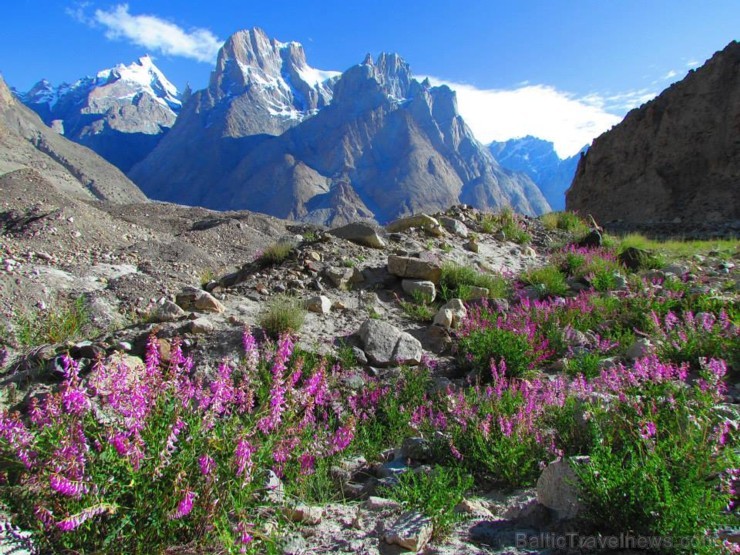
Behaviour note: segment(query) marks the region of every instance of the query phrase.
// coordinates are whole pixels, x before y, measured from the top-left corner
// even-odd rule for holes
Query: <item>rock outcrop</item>
[[[566,195],[567,208],[591,215],[600,223],[620,222],[635,226],[674,222],[684,225],[736,221],[740,219],[740,43],[734,41],[717,53],[699,69],[692,71],[681,81],[674,84],[653,100],[627,114],[623,122],[596,139],[588,153],[581,159],[572,185]]]
[[[45,123],[69,139],[88,147],[125,172],[151,152],[175,121],[181,105],[176,89],[147,55],[128,66],[121,64],[115,67],[98,72],[96,76],[83,78],[71,85],[63,84],[55,88],[46,80],[41,81],[25,94],[20,95],[21,100],[41,117]]]
[[[141,191],[116,168],[90,150],[66,139],[45,125],[38,115],[18,101],[0,77],[0,175],[20,170],[25,176],[35,174],[41,179],[47,181],[59,191],[87,200],[106,200],[119,203],[139,202],[147,200]]]

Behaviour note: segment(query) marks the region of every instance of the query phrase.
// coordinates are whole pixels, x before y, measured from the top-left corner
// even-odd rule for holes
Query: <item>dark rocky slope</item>
[[[591,215],[600,223],[619,222],[625,225],[642,226],[671,222],[690,227],[705,223],[732,222],[740,219],[740,43],[734,41],[699,68],[643,106],[630,112],[621,123],[595,140],[587,155],[581,159],[572,185],[566,195],[567,208]]]

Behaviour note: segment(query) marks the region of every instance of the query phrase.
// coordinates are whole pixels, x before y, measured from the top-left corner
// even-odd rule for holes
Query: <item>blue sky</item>
[[[740,29],[740,3],[736,0],[687,1],[679,0],[535,0],[497,1],[493,0],[357,1],[232,0],[190,1],[15,0],[3,6],[3,32],[0,36],[0,71],[10,85],[25,91],[43,76],[57,85],[123,62],[128,63],[148,52],[178,89],[188,82],[196,89],[206,85],[218,45],[235,30],[259,26],[277,40],[302,42],[310,65],[325,70],[343,70],[361,61],[366,53],[398,52],[410,63],[414,73],[456,87],[461,112],[480,140],[487,142],[532,133],[554,141],[561,155],[570,153],[618,121],[628,110],[653,96],[734,39]]]

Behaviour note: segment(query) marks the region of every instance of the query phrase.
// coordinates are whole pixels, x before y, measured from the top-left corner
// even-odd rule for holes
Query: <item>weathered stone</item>
[[[400,218],[386,225],[385,229],[390,233],[399,232],[414,228],[439,227],[439,221],[432,217],[425,214],[416,214],[416,215]]]
[[[453,324],[453,311],[449,309],[442,307],[438,311],[433,320],[433,325],[440,326],[447,329],[451,328]]]
[[[467,315],[467,310],[464,303],[461,299],[452,299],[440,308],[444,309],[448,309],[452,311],[452,323],[451,327],[455,328],[459,326],[462,321]]]
[[[440,218],[440,222],[442,226],[450,232],[462,238],[467,238],[469,235],[469,231],[466,225],[458,220],[453,218],[445,217]]]
[[[176,321],[185,317],[187,314],[182,308],[172,301],[166,300],[160,305],[158,305],[151,318],[156,322],[169,322]]]
[[[393,255],[388,257],[388,272],[399,277],[432,281],[433,283],[438,284],[441,276],[441,266],[436,263],[419,259],[420,258],[405,257]]]
[[[189,331],[194,334],[204,334],[212,332],[214,329],[214,325],[211,321],[206,318],[201,317],[196,319],[189,322],[188,327]]]
[[[455,512],[481,518],[493,518],[493,514],[481,503],[477,501],[468,499],[463,499],[455,508]]]
[[[421,343],[411,335],[398,329],[388,323],[368,318],[361,326],[358,334],[368,359],[372,364],[382,367],[390,366],[394,364],[419,364],[422,353]]]
[[[176,295],[176,304],[185,310],[195,310],[205,312],[221,313],[225,311],[225,306],[208,292],[192,287],[186,287],[181,292]]]
[[[469,300],[481,299],[488,298],[489,293],[489,289],[484,287],[472,286],[468,286],[468,296]]]
[[[574,519],[582,508],[578,495],[578,478],[570,465],[577,464],[588,464],[588,457],[573,457],[573,458],[553,461],[544,469],[537,482],[536,488],[537,492],[537,499],[539,503],[555,511],[559,519],[565,520]]]
[[[401,504],[394,500],[375,496],[371,496],[364,502],[364,508],[371,511],[394,511],[401,508]]]
[[[329,267],[324,272],[329,281],[337,288],[344,290],[348,290],[354,274],[354,268],[347,268]]]
[[[433,525],[431,519],[417,512],[409,512],[400,516],[385,534],[384,538],[387,543],[399,545],[404,548],[416,552],[420,551],[427,544],[431,537],[433,530]]]
[[[374,248],[385,248],[385,243],[378,233],[376,227],[370,224],[361,222],[355,222],[329,231],[330,234],[357,244]]]
[[[410,437],[404,439],[401,448],[401,456],[404,458],[420,462],[430,462],[433,457],[432,447],[430,443],[427,439],[420,437]]]
[[[331,300],[325,296],[321,295],[313,297],[307,299],[305,306],[307,310],[313,312],[321,314],[327,314],[331,311],[332,304]]]
[[[434,283],[430,281],[421,280],[403,279],[402,282],[402,287],[403,291],[413,297],[416,295],[420,295],[425,301],[430,302],[434,301],[436,294],[436,289]]]
[[[286,507],[283,509],[283,513],[291,522],[309,525],[315,525],[321,522],[323,515],[323,510],[321,507],[299,504],[292,507]]]

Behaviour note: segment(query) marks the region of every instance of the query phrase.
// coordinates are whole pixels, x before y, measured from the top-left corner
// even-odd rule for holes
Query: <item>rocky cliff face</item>
[[[412,212],[440,210],[461,201],[484,209],[507,205],[527,214],[542,213],[550,208],[535,185],[526,176],[504,171],[477,141],[458,114],[454,92],[445,87],[433,88],[413,80],[408,64],[395,54],[385,54],[348,69],[338,80],[307,66],[301,45],[272,42],[259,29],[237,33],[223,46],[208,89],[195,93],[186,104],[175,126],[154,152],[129,173],[151,197],[220,209],[250,209],[281,217],[333,224],[359,219],[385,221]]]
[[[571,185],[581,154],[587,151],[588,147],[583,147],[580,152],[573,156],[561,159],[555,150],[552,142],[531,136],[500,142],[494,142],[489,145],[490,151],[502,167],[508,170],[526,173],[540,189],[553,210],[565,210],[565,192]]]
[[[142,192],[117,169],[92,151],[68,140],[45,125],[38,115],[18,101],[0,78],[0,174],[21,170],[28,174],[28,169],[34,170],[59,190],[79,198],[91,200],[97,199],[120,203],[138,202],[147,200]]]
[[[630,112],[620,124],[596,139],[586,156],[580,162],[572,185],[566,195],[567,208],[591,214],[600,222],[620,221],[635,225],[677,221],[687,224],[740,220],[740,43],[734,41],[699,68],[643,106]]]
[[[161,139],[163,135],[174,123],[181,105],[176,88],[166,78],[147,55],[128,66],[122,65],[101,71],[94,77],[83,78],[71,85],[64,84],[55,88],[46,80],[41,81],[25,94],[19,95],[22,101],[40,115],[44,122],[69,139],[89,147],[125,172],[149,154]]]
[[[211,187],[236,166],[245,153],[267,137],[280,134],[314,114],[331,101],[336,72],[325,72],[308,67],[302,46],[296,42],[284,43],[268,38],[261,29],[239,31],[230,37],[219,52],[217,63],[206,89],[193,93],[184,105],[175,125],[149,157],[128,172],[132,179],[154,198],[173,200],[186,204],[199,204],[201,191]]]

